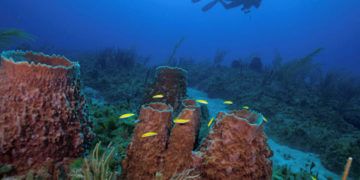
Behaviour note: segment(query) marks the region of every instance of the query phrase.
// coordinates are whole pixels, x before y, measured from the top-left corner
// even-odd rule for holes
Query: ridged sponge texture
[[[184,107],[178,116],[177,119],[189,120],[189,122],[184,124],[174,124],[169,139],[167,150],[164,156],[164,166],[163,175],[166,179],[170,179],[174,175],[182,172],[188,169],[196,168],[195,167],[193,151],[194,150],[199,131],[200,120],[201,112],[200,106],[197,106],[194,100],[186,99],[182,103]]]
[[[85,102],[83,97],[80,92],[79,65],[61,56],[50,56],[39,53],[16,51],[6,51],[1,54],[0,80],[0,163],[13,165],[18,173],[30,169],[38,168],[47,162],[58,162],[66,158],[79,157],[92,136],[90,123],[87,118],[84,108]]]
[[[267,140],[263,130],[263,121],[261,115],[247,110],[242,110],[240,111],[235,111],[229,114],[220,112],[217,117],[215,125],[202,146],[201,151],[203,156],[203,160],[201,167],[202,178],[207,179],[240,179],[244,180],[263,179],[271,179],[272,173],[272,164],[269,158],[273,155],[266,142]]]
[[[182,101],[186,96],[186,91],[187,85],[186,80],[187,72],[180,68],[164,66],[161,66],[156,69],[155,79],[154,82],[150,88],[147,96],[144,101],[145,103],[154,102],[162,102],[171,105],[176,112],[181,105]],[[165,96],[160,99],[155,99],[151,97],[158,94],[161,94]]]
[[[135,128],[133,138],[131,143],[128,148],[127,152],[127,156],[123,162],[123,179],[154,179],[156,173],[161,171],[163,163],[163,154],[165,153],[171,127],[172,114],[173,110],[171,106],[164,103],[156,102],[157,103],[144,104],[141,108],[139,119],[140,121]],[[150,132],[158,133],[154,136],[148,137],[143,137],[143,135]]]

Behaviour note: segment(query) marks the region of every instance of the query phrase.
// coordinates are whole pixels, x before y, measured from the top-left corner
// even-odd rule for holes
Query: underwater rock
[[[154,102],[163,102],[170,105],[174,108],[175,112],[180,107],[182,100],[186,95],[186,90],[187,86],[186,81],[186,76],[187,72],[184,70],[180,68],[164,66],[163,66],[156,68],[156,75],[155,80],[152,86],[151,87],[150,91],[145,99],[145,103]],[[154,99],[153,96],[157,95],[160,94],[164,95],[164,98],[160,99]]]
[[[39,53],[16,51],[6,51],[1,54],[0,80],[0,164],[10,164],[14,167],[17,174],[24,172],[30,169],[37,169],[48,162],[61,162],[67,158],[71,158],[80,156],[88,142],[93,137],[90,129],[91,125],[87,118],[84,108],[85,102],[80,90],[79,65],[61,56],[50,56]]]
[[[270,158],[272,153],[268,146],[266,141],[267,139],[263,130],[263,119],[262,115],[246,110],[239,111],[235,111],[229,114],[220,112],[216,119],[216,123],[212,131],[207,138],[201,148],[201,152],[203,153],[203,161],[201,169],[203,178],[208,179],[240,179],[244,180],[261,179],[271,179],[272,173],[272,164]]]
[[[196,101],[187,99],[183,101],[184,108],[178,116],[177,119],[182,119],[191,120],[187,123],[183,124],[175,124],[171,131],[171,133],[168,144],[168,147],[166,151],[164,160],[165,160],[163,175],[166,179],[170,179],[173,175],[181,172],[185,170],[194,168],[193,163],[195,157],[192,152],[194,148],[198,134],[199,130],[201,112],[200,106],[196,105]]]
[[[171,124],[172,114],[173,110],[172,107],[164,103],[155,102],[155,103],[146,104],[141,107],[139,119],[140,121],[135,128],[133,138],[131,143],[128,148],[127,152],[127,156],[123,162],[123,175],[122,175],[124,179],[153,179],[156,173],[161,171],[161,166],[163,163],[163,154],[165,153],[168,139],[169,139],[169,131],[171,128]],[[158,134],[148,137],[143,137],[144,133],[145,134],[149,132],[154,132]]]

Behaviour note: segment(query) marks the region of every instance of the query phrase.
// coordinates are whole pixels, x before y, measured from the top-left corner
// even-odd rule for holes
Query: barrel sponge
[[[174,109],[174,111],[178,111],[181,105],[182,101],[186,96],[186,92],[187,84],[186,80],[187,76],[187,71],[180,68],[174,67],[165,66],[161,66],[156,69],[155,78],[154,82],[150,88],[144,101],[145,103],[154,102],[162,102],[171,105]],[[151,97],[158,94],[163,94],[165,98],[159,99],[154,99]]]
[[[165,153],[168,139],[169,139],[169,132],[171,128],[171,124],[172,114],[173,110],[171,106],[164,103],[154,102],[142,106],[140,111],[139,122],[135,128],[134,133],[131,144],[128,146],[127,153],[127,157],[123,160],[122,164],[123,172],[123,179],[154,179],[156,173],[161,171],[163,162],[163,154]],[[141,136],[148,132],[155,132],[158,134],[156,136],[145,138]]]
[[[272,171],[272,167],[270,158],[272,153],[266,142],[267,139],[263,130],[263,116],[255,112],[244,110],[230,112],[229,114],[221,112],[217,115],[216,123],[213,129],[210,133],[202,146],[201,151],[203,155],[203,161],[201,168],[203,178],[208,179],[241,179],[245,180],[260,179],[271,179]]]
[[[196,164],[193,160],[197,158],[193,155],[193,151],[195,148],[196,142],[198,135],[201,115],[201,111],[200,106],[196,104],[195,100],[185,99],[182,103],[183,108],[177,118],[189,120],[189,123],[179,124],[174,124],[170,135],[166,152],[164,154],[164,166],[163,175],[165,179],[170,179],[174,175],[182,172],[188,169],[196,168]]]
[[[39,167],[49,161],[54,162],[61,162],[65,158],[69,158],[78,157],[84,151],[84,147],[87,146],[92,137],[91,126],[85,111],[85,101],[80,91],[79,67],[78,63],[72,62],[64,57],[55,55],[50,56],[40,53],[17,51],[6,51],[1,53],[0,82],[0,164],[9,164],[13,165],[18,173]]]

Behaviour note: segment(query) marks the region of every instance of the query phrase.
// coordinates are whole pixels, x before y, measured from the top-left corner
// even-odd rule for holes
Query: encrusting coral
[[[36,169],[48,163],[53,165],[81,155],[92,136],[90,123],[84,110],[85,101],[80,92],[79,65],[61,56],[49,56],[39,53],[16,51],[6,51],[1,54],[0,81],[0,163],[13,165],[16,174],[21,173],[30,169]]]

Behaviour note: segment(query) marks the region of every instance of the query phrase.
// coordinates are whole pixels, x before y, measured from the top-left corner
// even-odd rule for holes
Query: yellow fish
[[[164,97],[164,95],[162,94],[159,94],[155,95],[151,98],[156,99],[160,99]]]
[[[146,133],[145,133],[140,137],[144,138],[145,137],[149,137],[157,135],[157,133],[155,132],[148,132]]]
[[[246,109],[247,109],[248,111],[249,107],[250,106],[244,106],[241,108]]]
[[[214,120],[214,117],[213,119],[212,117],[208,124],[208,126],[209,128]]]
[[[234,103],[231,101],[224,101],[224,104],[231,105]]]
[[[268,119],[265,117],[263,117],[264,122],[268,122]]]
[[[126,113],[128,114],[124,114],[119,117],[121,119],[123,119],[131,117],[135,115],[136,114],[130,113]]]
[[[208,101],[204,100],[196,100],[196,102],[203,104],[208,104]]]
[[[174,123],[180,124],[184,124],[189,122],[191,120],[187,119],[176,119],[175,118]]]
[[[318,179],[314,176],[311,176],[311,178],[312,180],[316,180]]]

